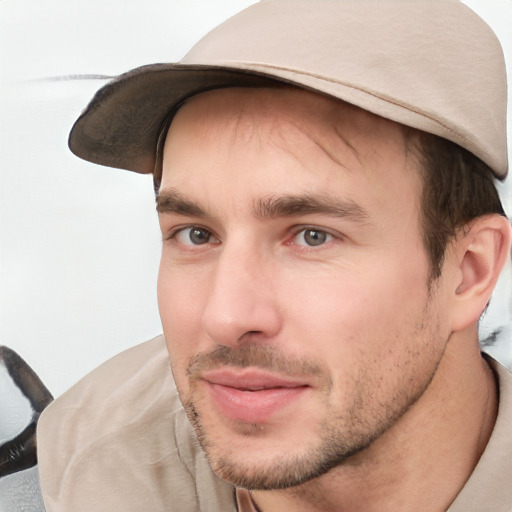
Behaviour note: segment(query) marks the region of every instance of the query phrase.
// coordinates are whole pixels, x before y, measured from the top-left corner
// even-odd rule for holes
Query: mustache
[[[216,369],[220,367],[227,366],[242,368],[253,367],[295,377],[300,376],[309,376],[318,377],[327,373],[320,363],[310,359],[296,357],[282,354],[275,347],[267,345],[254,343],[247,343],[234,348],[229,346],[218,346],[208,352],[196,354],[190,361],[187,368],[187,374],[191,379],[200,378],[202,372]]]

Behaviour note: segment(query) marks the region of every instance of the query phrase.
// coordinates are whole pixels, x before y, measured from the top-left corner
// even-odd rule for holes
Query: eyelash
[[[178,236],[184,233],[188,230],[194,230],[207,232],[209,234],[209,238],[213,237],[217,240],[219,240],[217,236],[209,229],[203,226],[194,224],[195,225],[190,225],[178,227],[172,230],[169,235],[164,240],[177,240]],[[182,242],[176,241],[182,245],[187,245],[196,247],[200,247],[202,245],[207,245],[213,242],[206,242],[203,244],[197,244],[189,243],[189,244]]]
[[[296,246],[304,251],[309,250],[315,250],[315,248],[321,247],[334,240],[339,240],[343,238],[338,234],[333,233],[328,230],[311,225],[301,225],[292,229],[291,236],[285,243],[285,245],[292,246]],[[175,240],[179,245],[198,248],[202,246],[207,246],[211,244],[216,244],[220,243],[219,238],[209,229],[203,226],[194,224],[175,228],[164,240]],[[209,239],[214,238],[218,241],[212,242],[209,240],[203,243],[197,243],[199,244],[181,242],[177,240],[179,236],[189,230],[189,242],[193,242],[190,240],[191,232],[194,228],[198,231],[203,231],[207,233]],[[303,232],[305,237],[308,232],[320,235],[320,241],[317,245],[305,243],[297,243],[296,240],[298,236]],[[321,239],[323,235],[324,240]]]
[[[340,239],[341,237],[332,233],[328,230],[313,226],[300,226],[293,230],[292,235],[293,233],[292,239],[286,245],[295,245],[300,247],[304,250],[313,249],[320,247],[336,239]],[[320,243],[316,245],[314,244],[307,244],[309,243],[302,244],[294,242],[301,233],[303,234],[303,239],[305,242],[305,237],[308,232],[313,233],[324,235],[324,241],[320,240]]]

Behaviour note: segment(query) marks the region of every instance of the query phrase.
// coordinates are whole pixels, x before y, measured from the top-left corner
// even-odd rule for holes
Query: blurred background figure
[[[37,421],[42,411],[53,399],[52,395],[28,364],[14,350],[0,345],[0,512],[17,512],[23,510],[37,512],[44,509],[39,488],[36,452],[36,431]]]

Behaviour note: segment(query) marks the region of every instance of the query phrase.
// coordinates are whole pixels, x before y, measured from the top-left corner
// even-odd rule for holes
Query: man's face
[[[159,205],[163,245],[158,290],[160,311],[171,364],[181,399],[214,471],[225,480],[244,487],[266,489],[294,486],[323,473],[374,443],[393,426],[426,390],[441,359],[450,332],[442,304],[442,283],[429,297],[428,262],[419,228],[420,179],[400,126],[352,107],[304,91],[285,89],[216,90],[193,98],[180,110],[172,124],[165,146],[163,176]]]

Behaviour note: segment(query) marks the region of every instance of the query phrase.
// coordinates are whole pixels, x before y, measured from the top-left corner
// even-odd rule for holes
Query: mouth
[[[239,422],[257,424],[263,423],[298,400],[311,387],[307,383],[280,377],[273,374],[252,369],[246,369],[239,371],[228,369],[223,369],[206,372],[202,377],[207,386],[212,403],[219,413],[229,419]]]

